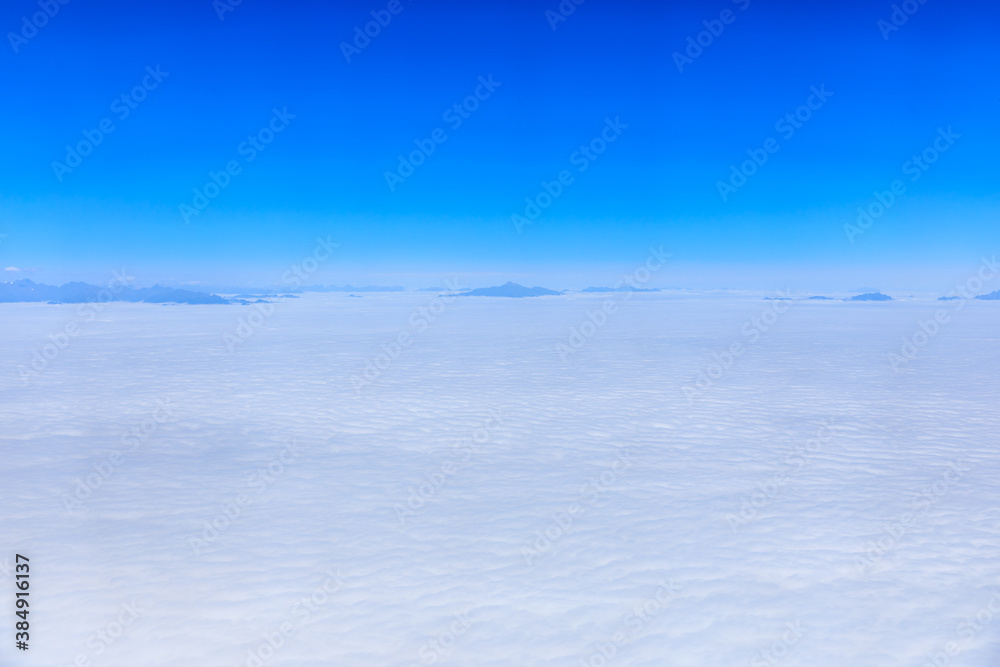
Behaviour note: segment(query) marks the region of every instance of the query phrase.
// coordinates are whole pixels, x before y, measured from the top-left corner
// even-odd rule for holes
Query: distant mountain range
[[[157,285],[146,288],[135,288],[125,287],[107,288],[80,282],[70,282],[58,287],[41,284],[25,279],[16,281],[0,283],[0,302],[40,302],[63,303],[83,303],[105,301],[141,302],[150,303],[219,304],[227,304],[231,301],[212,294],[165,287]]]
[[[519,298],[552,295],[560,295],[563,293],[540,287],[535,287],[529,288],[512,282],[508,282],[503,285],[484,288],[474,289],[470,291],[456,294],[453,296],[475,296]]]
[[[871,292],[844,299],[842,301],[889,301],[894,300],[890,296],[877,292]],[[831,297],[817,295],[805,298],[805,300],[829,300],[831,301],[838,300]],[[801,300],[803,299],[793,299],[789,297],[765,297],[764,300],[782,301]]]
[[[886,295],[879,292],[869,292],[864,294],[858,295],[850,298],[849,301],[889,301],[893,300],[892,297]]]
[[[145,288],[120,287],[108,288],[81,282],[72,282],[56,287],[24,279],[0,284],[0,303],[25,302],[80,303],[107,301],[138,302],[160,304],[168,303],[201,305],[206,304],[247,304],[264,302],[260,297],[281,298],[295,298],[303,292],[356,292],[360,293],[405,291],[403,287],[363,286],[306,286],[288,290],[235,288],[213,290],[232,296],[224,297],[217,294],[156,285]],[[512,281],[502,285],[475,289],[449,295],[519,298],[562,295],[566,291],[557,291],[541,287],[525,287]],[[617,287],[590,287],[583,289],[582,293],[640,292],[661,292],[659,288],[638,288],[631,286]],[[875,290],[845,299],[843,301],[893,301],[891,297]],[[1000,289],[991,293],[974,297],[980,300],[1000,300]],[[416,292],[446,292],[448,288],[422,288]],[[807,300],[836,300],[825,296],[809,296]],[[765,297],[765,300],[792,300],[788,297]],[[962,298],[957,296],[943,296],[938,300],[953,300]]]

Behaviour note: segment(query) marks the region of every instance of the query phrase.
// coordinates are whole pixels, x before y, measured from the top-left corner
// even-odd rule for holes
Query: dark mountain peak
[[[553,295],[559,295],[562,293],[555,291],[540,287],[535,287],[529,288],[510,281],[502,285],[476,289],[456,295],[457,296],[478,296],[497,297],[520,298]]]
[[[867,293],[855,296],[847,300],[852,301],[888,301],[893,300],[892,297],[886,295],[880,292],[867,292]]]

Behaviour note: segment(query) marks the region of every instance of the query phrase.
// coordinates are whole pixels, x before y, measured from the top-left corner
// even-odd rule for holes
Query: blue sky
[[[752,0],[674,3],[585,1],[555,22],[559,2],[274,2],[246,0],[222,13],[211,0],[69,1],[33,33],[22,21],[41,11],[38,1],[11,0],[1,12],[6,159],[0,166],[0,265],[36,271],[5,271],[4,279],[28,277],[38,281],[97,280],[124,265],[142,282],[271,284],[327,234],[342,245],[338,257],[317,273],[317,282],[390,282],[419,288],[459,274],[478,286],[509,278],[567,288],[608,281],[644,260],[648,245],[662,245],[676,260],[672,272],[656,277],[663,286],[939,288],[975,269],[981,255],[996,253],[1000,100],[999,8],[990,2],[928,0],[889,33],[877,23],[893,18],[891,2],[808,3]],[[906,189],[852,244],[844,228],[898,179]],[[573,180],[520,232],[511,219],[565,170]],[[232,162],[235,174],[198,215],[182,215],[204,186]],[[914,182],[904,165],[934,145],[940,130],[956,138]],[[724,199],[718,187],[737,165],[764,151],[768,160]],[[70,172],[67,153],[106,119],[114,128]],[[435,149],[400,182],[385,179],[420,142]],[[346,57],[342,46],[374,17],[387,23]],[[591,159],[576,151],[600,137],[610,118],[620,133]],[[270,142],[258,151],[245,141],[271,125],[275,108],[284,116]],[[793,132],[775,124],[810,101],[815,107]],[[678,69],[676,58],[701,34],[704,47]],[[463,119],[448,110],[469,100]],[[820,103],[811,88],[833,93]]]

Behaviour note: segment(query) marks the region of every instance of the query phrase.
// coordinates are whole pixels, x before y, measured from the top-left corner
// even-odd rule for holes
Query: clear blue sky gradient
[[[0,12],[5,157],[0,171],[0,264],[36,272],[5,271],[3,279],[30,277],[43,282],[100,277],[123,265],[144,281],[271,283],[327,234],[342,245],[340,253],[318,282],[387,281],[421,287],[460,272],[481,285],[502,277],[556,281],[553,287],[584,286],[638,265],[650,244],[663,245],[683,270],[656,277],[659,284],[754,282],[835,285],[830,276],[881,285],[965,275],[999,247],[1000,8],[993,2],[929,0],[885,39],[878,24],[894,12],[890,2],[816,3],[748,0],[673,3],[585,1],[552,29],[557,0],[530,2],[400,0],[401,11],[348,63],[340,47],[388,1],[284,2],[245,0],[221,19],[211,0],[71,0],[14,51],[9,33],[21,34],[22,18],[40,11],[37,0],[10,0]],[[535,221],[518,232],[510,218],[564,169],[574,180]],[[907,192],[850,244],[844,227],[898,178]],[[232,160],[241,170],[203,212],[185,221],[178,208]],[[771,137],[781,148],[724,202],[717,184]],[[384,175],[438,127],[448,137],[393,192]],[[934,144],[940,127],[962,135],[916,182],[903,173],[904,163]],[[53,165],[107,117],[115,127],[73,171],[56,176]],[[673,57],[726,9],[732,22],[680,73]],[[629,127],[581,172],[573,152],[600,135],[607,119],[618,118]],[[809,99],[811,86],[824,86],[834,94],[788,137],[775,124]],[[296,116],[251,162],[240,144],[267,126],[276,107]],[[455,127],[443,115],[490,76],[500,85]],[[158,66],[168,74],[124,119],[121,98]]]

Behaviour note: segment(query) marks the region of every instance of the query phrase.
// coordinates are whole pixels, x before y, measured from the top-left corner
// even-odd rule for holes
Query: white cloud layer
[[[77,315],[77,306],[1,304],[0,474],[0,663],[23,665],[167,666],[590,665],[921,666],[943,655],[955,665],[990,667],[1000,663],[1000,459],[996,452],[1000,360],[994,303],[971,302],[899,369],[886,358],[941,306],[935,301],[876,303],[801,302],[781,313],[752,340],[742,328],[768,306],[757,299],[636,296],[619,306],[572,354],[557,353],[607,295],[514,300],[467,298],[449,305],[403,348],[391,345],[435,295],[407,293],[356,297],[311,294],[282,303],[232,352],[223,338],[252,307],[110,304],[66,341],[58,336]],[[13,565],[15,553],[31,557],[31,650],[14,650]],[[17,371],[50,342],[58,352],[24,382]],[[349,380],[372,362],[381,366],[375,383],[357,392]],[[685,393],[703,373],[712,382]],[[729,360],[735,342],[745,351]]]

